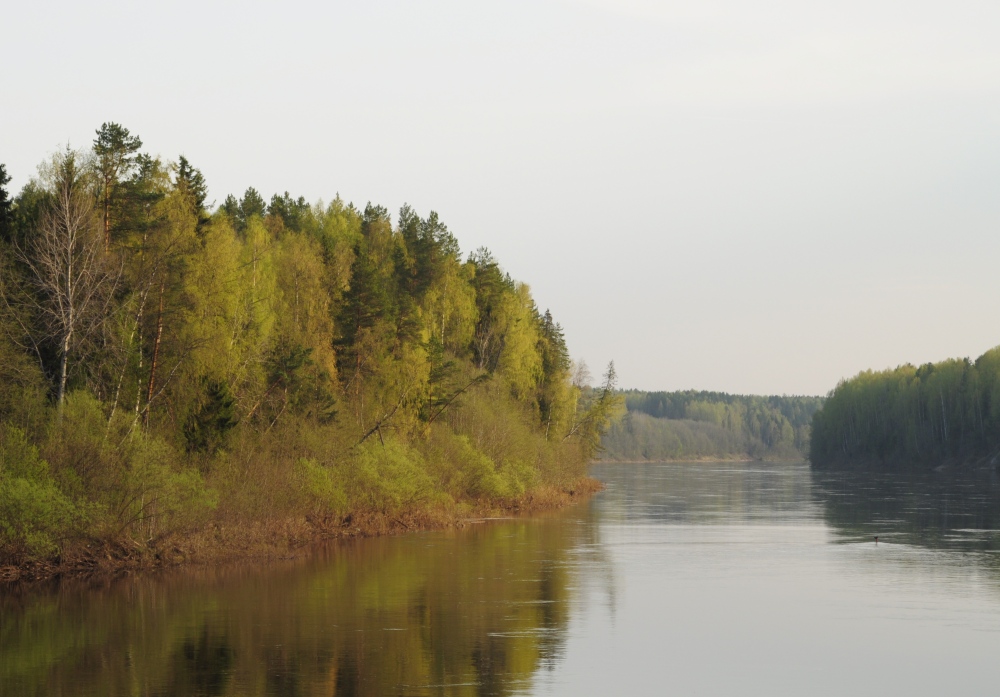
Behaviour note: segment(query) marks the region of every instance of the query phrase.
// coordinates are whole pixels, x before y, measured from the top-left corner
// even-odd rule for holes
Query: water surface
[[[995,476],[813,474],[805,464],[675,463],[595,466],[594,472],[609,488],[587,503],[552,515],[474,524],[465,529],[335,544],[304,560],[267,566],[188,571],[157,578],[131,579],[98,588],[69,587],[0,597],[0,695],[729,695],[885,695],[996,694],[1000,688],[997,660],[1000,643],[1000,484]]]

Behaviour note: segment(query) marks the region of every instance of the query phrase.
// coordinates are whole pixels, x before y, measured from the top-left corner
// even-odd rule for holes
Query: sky
[[[53,150],[88,146],[101,122],[119,122],[141,137],[146,151],[172,161],[182,154],[204,172],[215,203],[252,185],[266,196],[286,191],[311,201],[343,199],[438,213],[468,252],[485,245],[562,325],[573,357],[587,362],[595,376],[613,359],[623,388],[706,389],[743,393],[823,394],[858,371],[982,354],[1000,340],[1000,2],[871,0],[801,1],[510,0],[506,2],[198,2],[144,3],[96,1],[11,3],[0,26],[0,155],[18,191]]]

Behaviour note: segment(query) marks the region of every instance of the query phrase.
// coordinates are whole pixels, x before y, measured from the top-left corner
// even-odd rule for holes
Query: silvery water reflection
[[[998,518],[998,493],[989,476],[966,478],[812,474],[806,465],[703,463],[597,467],[595,474],[610,481],[609,491],[594,504],[601,543],[617,578],[615,611],[604,618],[592,608],[583,617],[571,616],[563,665],[537,685],[535,694],[872,695],[996,694],[996,657],[1000,644],[1000,576],[992,553],[980,543],[994,534],[980,529]]]
[[[258,569],[233,569],[119,583],[105,589],[74,589],[4,598],[0,611],[0,690],[3,694],[212,695],[462,695],[751,694],[774,695],[993,694],[1000,637],[1000,569],[994,560],[1000,497],[995,477],[814,475],[805,465],[746,463],[599,465],[594,471],[610,488],[587,504],[547,517],[474,525],[470,529],[336,545],[305,561]]]

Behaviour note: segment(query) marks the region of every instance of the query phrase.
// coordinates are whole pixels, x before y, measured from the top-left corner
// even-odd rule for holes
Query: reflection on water
[[[122,582],[102,590],[74,590],[5,600],[0,611],[0,683],[4,695],[270,695],[505,694],[528,685],[541,664],[557,661],[563,648],[572,592],[570,556],[577,566],[594,546],[581,509],[561,517],[476,525],[467,530],[351,542],[332,546],[308,561],[269,568],[184,573],[165,579]]]
[[[872,539],[877,534],[881,541],[925,546],[952,550],[983,551],[1000,550],[1000,479],[994,469],[984,471],[967,472],[873,473],[843,473],[820,471],[812,472],[812,487],[815,500],[822,506],[824,518],[843,542]]]
[[[611,485],[597,502],[597,513],[605,523],[710,524],[739,524],[793,522],[810,513],[809,506],[803,507],[803,501],[808,501],[810,484],[807,471],[801,466],[777,466],[767,463],[633,463],[595,466],[591,473]]]
[[[331,545],[308,559],[257,568],[188,571],[157,579],[129,580],[98,589],[73,588],[0,597],[0,694],[9,695],[583,695],[735,694],[772,695],[996,694],[995,658],[1000,647],[1000,483],[993,473],[908,475],[812,473],[804,463],[645,463],[594,467],[609,488],[587,504],[545,517],[481,523],[467,529]]]
[[[996,488],[989,478],[874,481],[830,474],[814,475],[805,463],[647,463],[634,465],[601,464],[593,473],[609,482],[609,490],[594,501],[594,514],[615,581],[615,607],[603,615],[594,603],[579,617],[571,615],[564,659],[557,671],[538,680],[532,691],[535,695],[672,694],[721,695],[996,695],[996,656],[1000,646],[1000,576],[984,541],[997,525]],[[870,534],[886,541],[876,546]]]

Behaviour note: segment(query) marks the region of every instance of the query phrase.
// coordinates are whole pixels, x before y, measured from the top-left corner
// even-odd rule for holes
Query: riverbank
[[[505,502],[481,502],[459,505],[452,509],[415,509],[394,514],[371,511],[354,511],[342,516],[303,516],[278,520],[212,523],[196,531],[172,536],[153,546],[143,547],[135,543],[84,541],[67,545],[58,557],[47,559],[31,559],[15,564],[0,565],[0,585],[34,585],[63,580],[100,580],[187,566],[208,566],[244,561],[268,562],[299,557],[321,542],[339,539],[372,537],[464,526],[483,519],[522,516],[576,504],[604,488],[603,482],[584,476],[570,488],[542,487],[520,498]]]
[[[791,463],[802,462],[807,458],[803,455],[785,458],[773,457],[757,457],[747,454],[729,454],[727,455],[711,455],[676,458],[659,458],[643,459],[639,458],[621,459],[601,459],[597,461],[603,464],[646,464],[669,463],[697,463],[730,462],[736,463],[743,462],[760,462]]]

